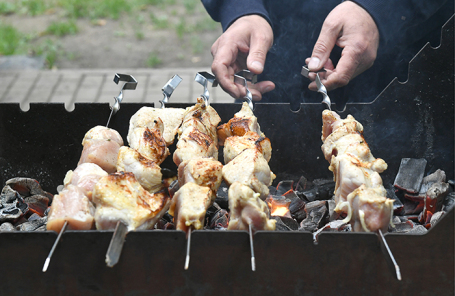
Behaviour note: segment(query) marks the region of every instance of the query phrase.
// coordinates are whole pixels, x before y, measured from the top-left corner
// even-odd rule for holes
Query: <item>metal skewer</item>
[[[66,220],[54,243],[46,259],[43,267],[42,272],[46,272],[50,263],[50,261],[55,250],[59,242],[64,231],[66,230],[68,223]]]
[[[189,266],[190,258],[190,248],[191,240],[192,226],[190,226],[187,239],[187,245],[186,256],[184,268],[186,270],[188,270]]]
[[[252,227],[250,223],[249,225],[249,237],[251,253],[251,259],[252,271],[254,271],[256,270],[255,257],[254,253],[253,238]]]
[[[382,251],[386,256],[388,264],[395,270],[396,275],[397,279],[401,281],[402,279],[401,272],[399,267],[389,247],[381,230],[379,229],[377,233],[378,235],[381,246]]]
[[[181,76],[175,75],[163,86],[162,90],[163,92],[163,100],[160,101],[161,105],[162,110],[163,109],[165,108],[165,104],[169,102],[169,99],[173,92],[175,90],[182,80]]]
[[[124,244],[125,238],[128,232],[127,226],[122,222],[118,221],[109,245],[106,255],[106,259],[105,261],[108,267],[112,267],[116,264],[118,263],[121,253]]]
[[[246,99],[251,110],[255,109],[254,108],[253,104],[252,95],[250,91],[249,90],[247,82],[251,82],[252,84],[256,83],[257,79],[257,76],[248,70],[242,70],[234,75],[234,83],[240,84],[244,86],[246,90],[246,96],[243,98]]]
[[[323,85],[321,81],[319,76],[319,72],[326,72],[326,70],[324,69],[322,69],[318,72],[316,72],[316,76],[315,81],[317,86],[318,92],[322,94],[323,96],[323,98],[322,103],[326,104],[330,111],[331,109],[331,101],[327,93],[326,87]],[[305,77],[309,78],[309,75],[310,71],[307,67],[303,66],[302,67],[301,75],[305,76]]]
[[[208,83],[212,83],[212,87],[216,87],[218,84],[214,75],[210,73],[206,72],[197,72],[194,80],[200,84],[204,87],[204,91],[202,95],[201,95],[204,100],[205,104],[205,106],[209,106],[209,92],[207,86]]]
[[[107,128],[110,122],[111,116],[120,110],[120,104],[123,99],[123,91],[126,90],[135,90],[137,86],[137,81],[133,76],[125,74],[120,74],[116,73],[113,81],[117,84],[121,81],[125,81],[119,94],[117,97],[114,97],[115,101],[114,105],[111,108],[111,112],[108,119],[106,126]]]

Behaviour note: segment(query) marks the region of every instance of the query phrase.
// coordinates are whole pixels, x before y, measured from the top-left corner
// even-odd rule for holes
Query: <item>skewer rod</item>
[[[118,263],[121,253],[127,232],[128,232],[127,227],[124,223],[118,221],[116,227],[106,254],[106,263],[108,267],[112,267],[116,264]]]
[[[255,257],[254,253],[253,238],[252,227],[250,223],[249,225],[249,237],[251,253],[251,261],[252,271],[254,271],[256,270]]]
[[[63,233],[66,229],[68,223],[66,220],[54,243],[52,248],[51,249],[49,254],[46,259],[43,267],[42,272],[46,272],[50,263],[51,258],[60,240]]]
[[[401,281],[402,279],[401,272],[399,267],[389,247],[381,230],[379,228],[378,233],[382,247],[383,247],[383,251],[386,250],[388,257],[395,270],[397,279]]]
[[[192,227],[189,228],[189,229],[187,241],[187,247],[185,263],[184,268],[186,270],[188,270],[189,266],[190,256],[190,249],[191,239]]]

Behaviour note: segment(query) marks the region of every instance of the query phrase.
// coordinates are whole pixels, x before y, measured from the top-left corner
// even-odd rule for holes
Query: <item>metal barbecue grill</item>
[[[370,233],[320,233],[318,245],[313,244],[313,234],[303,232],[272,232],[260,231],[254,235],[256,271],[251,271],[248,233],[241,231],[193,231],[190,270],[183,270],[186,245],[185,233],[178,231],[139,231],[128,233],[120,261],[112,268],[107,268],[104,259],[113,231],[68,231],[64,233],[47,272],[41,273],[43,263],[58,234],[51,232],[16,232],[0,233],[0,259],[1,267],[0,294],[5,295],[285,295],[452,295],[454,290],[454,209],[425,235],[387,234],[386,238],[401,269],[403,280],[398,281],[383,255],[377,235]],[[382,158],[388,163],[388,169],[381,175],[386,188],[392,185],[402,158],[426,158],[428,174],[442,168],[450,181],[454,179],[454,21],[453,17],[443,28],[442,45],[437,49],[425,46],[410,64],[409,80],[404,84],[394,80],[372,103],[348,104],[341,117],[351,114],[364,126],[366,140],[375,156]],[[44,190],[54,193],[69,169],[73,169],[79,160],[82,137],[91,127],[105,123],[110,111],[106,104],[76,104],[74,112],[67,112],[63,104],[42,104],[36,103],[26,112],[21,111],[18,104],[0,104],[0,183],[19,175],[39,180]],[[302,104],[298,112],[290,111],[289,104],[258,104],[254,111],[264,133],[271,139],[273,151],[270,167],[277,176],[276,181],[297,180],[302,176],[309,178],[333,178],[321,151],[321,113],[324,108],[322,104]],[[109,125],[126,138],[129,119],[143,104],[122,103],[122,111],[112,117]],[[212,105],[226,123],[240,108],[239,104],[213,104]],[[160,167],[177,170],[169,156]],[[187,107],[182,104],[167,104],[166,107]]]

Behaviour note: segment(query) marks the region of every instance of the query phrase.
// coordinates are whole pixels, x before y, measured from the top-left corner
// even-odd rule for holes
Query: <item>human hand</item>
[[[221,87],[232,96],[236,98],[241,98],[246,95],[245,88],[234,83],[234,74],[244,69],[248,69],[255,74],[262,74],[267,53],[273,42],[273,31],[269,24],[263,17],[256,15],[247,15],[238,19],[218,38],[212,46],[211,50],[213,58],[212,70]],[[248,87],[255,101],[261,100],[263,94],[276,88],[272,81],[262,81]]]
[[[346,85],[355,77],[372,66],[376,57],[379,41],[379,32],[375,22],[367,11],[352,1],[345,1],[334,8],[325,19],[318,39],[314,47],[311,58],[305,59],[310,71],[317,71],[323,67],[328,71],[320,74],[322,82],[329,91]],[[343,48],[340,58],[335,68],[329,57],[332,50],[335,45]],[[313,81],[309,85],[309,89],[316,91],[317,87],[314,81],[316,74],[310,73],[309,78]]]

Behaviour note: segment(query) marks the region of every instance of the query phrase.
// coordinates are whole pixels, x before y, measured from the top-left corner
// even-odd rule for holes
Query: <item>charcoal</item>
[[[49,199],[47,196],[41,195],[32,195],[34,196],[25,197],[24,201],[28,204],[29,208],[30,211],[39,215],[42,217],[45,216],[45,212],[47,209],[49,205]]]
[[[292,229],[282,221],[281,217],[277,216],[272,217],[270,218],[273,219],[277,221],[276,224],[276,231],[292,231]]]
[[[208,228],[213,229],[225,229],[228,227],[229,221],[229,215],[227,211],[223,209],[219,209],[218,211],[211,216],[208,222]]]
[[[417,226],[413,228],[409,231],[407,232],[408,234],[421,235],[427,233],[428,230],[423,226],[421,225],[417,225]]]
[[[37,231],[47,231],[46,225],[42,225],[44,226],[41,226],[34,230]]]
[[[441,210],[444,201],[449,192],[449,184],[444,182],[437,182],[433,184],[432,185],[426,194],[427,199],[426,202],[426,209],[431,211],[433,213],[437,211]]]
[[[423,178],[421,186],[419,192],[419,196],[425,197],[427,192],[434,183],[441,182],[445,182],[446,180],[446,176],[445,172],[439,169],[438,170],[431,174]]]
[[[403,215],[418,214],[422,212],[423,208],[423,202],[418,201],[414,201],[408,198],[403,201],[403,209],[401,213]]]
[[[27,220],[30,222],[31,221],[33,221],[41,218],[41,216],[35,213],[33,213],[33,214],[29,216]]]
[[[294,231],[299,229],[299,225],[296,220],[292,219],[294,218],[284,217],[280,217],[280,218],[284,224],[292,230]]]
[[[222,182],[217,192],[215,201],[222,209],[229,210],[228,188],[228,186],[223,182]]]
[[[387,194],[387,198],[392,199],[394,200],[393,205],[393,213],[397,215],[401,213],[404,207],[404,206],[400,199],[398,198],[396,193],[394,189],[390,188],[388,189],[386,189]]]
[[[299,191],[305,191],[311,187],[312,185],[312,183],[307,180],[304,176],[301,176],[294,189],[294,190],[298,192]]]
[[[446,213],[443,211],[440,211],[436,212],[436,213],[432,215],[430,222],[432,228],[444,215]]]
[[[269,195],[266,199],[265,201],[267,204],[270,210],[270,214],[274,216],[285,216],[290,218],[291,216],[289,208],[291,202],[292,201],[283,196],[277,196]]]
[[[2,191],[0,198],[0,222],[9,221],[13,221],[25,214],[29,211],[29,207],[20,194],[9,186],[5,186]]]
[[[0,232],[14,231],[16,230],[14,226],[10,223],[9,222],[5,222],[0,225]]]
[[[179,190],[180,186],[178,180],[173,180],[175,181],[172,181],[168,188],[168,191],[171,198],[173,197],[175,193]]]
[[[290,180],[283,180],[285,181],[280,181],[277,186],[276,189],[277,190],[275,195],[281,196],[285,194],[287,192],[291,190],[293,190],[294,181]]]
[[[211,206],[207,209],[206,214],[207,217],[210,217],[216,213],[220,210],[221,210],[221,207],[217,204],[216,200],[215,202],[213,202]]]
[[[277,191],[276,187],[272,186],[270,186],[268,187],[269,191],[269,194],[272,195],[277,195]]]
[[[400,165],[399,170],[394,182],[394,186],[409,193],[415,194],[419,192],[422,182],[427,162],[426,159],[403,158]]]
[[[17,191],[21,196],[26,197],[36,195],[40,195],[47,196],[52,201],[53,195],[43,190],[40,185],[38,181],[34,179],[28,178],[16,177],[18,178],[9,179],[5,184],[10,186],[13,190]]]
[[[306,218],[305,205],[305,204],[301,199],[297,197],[298,198],[293,199],[290,204],[289,206],[290,214],[291,212],[291,217],[295,219],[297,222],[301,222],[302,220]]]
[[[446,212],[448,212],[454,207],[455,201],[455,192],[452,192],[448,194],[442,204],[442,210]]]
[[[415,224],[411,221],[405,221],[407,222],[402,222],[394,223],[394,226],[389,225],[388,231],[390,232],[399,233],[404,233],[408,232],[415,227]]]
[[[308,231],[313,232],[324,225],[328,222],[326,218],[327,218],[328,210],[326,205],[326,201],[315,201],[306,204],[305,210],[307,213],[307,217],[300,224],[299,231]]]
[[[18,226],[16,226],[16,229],[20,231],[33,231],[47,223],[47,217],[42,217],[42,218],[31,221],[28,221],[23,223]]]
[[[305,199],[309,202],[310,202],[317,200],[328,200],[332,198],[335,186],[335,182],[331,180],[321,179],[317,179],[313,181],[313,183],[314,187],[312,189],[302,192],[301,193]]]

